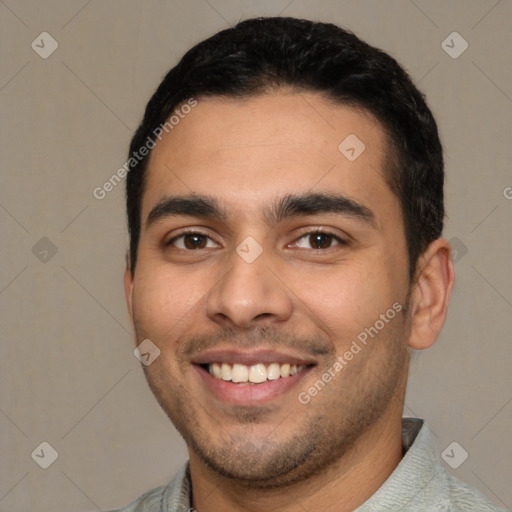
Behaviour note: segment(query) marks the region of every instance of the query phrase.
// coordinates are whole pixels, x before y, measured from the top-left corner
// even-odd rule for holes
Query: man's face
[[[407,370],[408,319],[404,309],[395,315],[388,313],[393,304],[405,307],[409,289],[407,253],[400,204],[385,182],[386,142],[381,125],[369,114],[329,102],[315,93],[290,94],[278,93],[241,100],[204,99],[153,149],[142,203],[141,232],[135,276],[126,275],[127,300],[134,319],[137,344],[149,338],[162,352],[144,371],[154,394],[187,442],[192,457],[199,458],[220,474],[264,487],[299,480],[339,458],[373,427],[400,415]],[[298,373],[287,376],[288,364],[298,366]],[[224,362],[223,377],[241,381],[218,379],[219,369]],[[322,193],[339,201],[317,200]],[[355,142],[354,134],[365,146],[364,152]],[[187,198],[193,201],[181,203],[176,198]],[[352,348],[353,358],[344,355]]]

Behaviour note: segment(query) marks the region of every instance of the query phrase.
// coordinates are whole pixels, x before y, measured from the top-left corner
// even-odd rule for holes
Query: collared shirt
[[[402,425],[402,441],[404,456],[393,472],[380,488],[364,503],[353,512],[504,512],[504,510],[491,503],[485,496],[475,489],[461,482],[449,474],[440,463],[428,425],[422,420],[404,417]],[[188,461],[178,472],[168,485],[158,487],[147,492],[125,508],[113,512],[193,512],[191,501],[191,492],[192,486]]]

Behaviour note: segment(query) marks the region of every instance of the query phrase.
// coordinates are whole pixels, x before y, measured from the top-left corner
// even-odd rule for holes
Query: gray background
[[[186,448],[148,389],[134,351],[121,285],[126,239],[122,183],[100,201],[91,193],[124,164],[129,138],[140,120],[147,100],[164,74],[192,44],[244,17],[280,14],[336,22],[397,57],[426,94],[439,124],[446,151],[448,217],[444,236],[455,241],[457,280],[447,324],[435,347],[414,357],[404,414],[428,418],[440,453],[454,440],[470,454],[457,470],[444,466],[506,508],[512,507],[511,468],[512,401],[510,339],[512,311],[511,231],[512,203],[511,143],[512,99],[511,53],[512,2],[508,0],[456,1],[321,1],[177,0],[169,1],[0,0],[1,67],[0,88],[1,124],[0,245],[0,349],[0,512],[96,511],[124,505],[148,489],[167,482],[186,458]],[[58,459],[46,470],[34,461],[43,459],[30,454],[45,440],[58,452]],[[441,44],[454,30],[470,44],[465,52],[453,59]],[[33,40],[48,52],[50,41],[37,36],[46,30],[58,43],[58,49],[45,60],[30,46]],[[462,40],[448,38],[452,53],[460,51]],[[455,449],[456,460],[464,452]]]

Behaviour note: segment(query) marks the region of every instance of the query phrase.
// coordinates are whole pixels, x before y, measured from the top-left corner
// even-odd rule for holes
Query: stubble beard
[[[230,422],[243,426],[232,433],[220,424],[206,427],[200,424],[199,403],[184,386],[176,382],[162,366],[160,371],[148,367],[144,368],[146,379],[157,400],[189,447],[207,467],[242,486],[253,489],[269,489],[287,486],[307,479],[324,471],[347,454],[356,445],[358,440],[374,426],[390,407],[392,400],[403,400],[403,384],[406,377],[409,355],[403,341],[408,334],[402,324],[389,344],[390,348],[384,361],[370,367],[368,363],[362,367],[362,375],[357,375],[349,365],[342,371],[347,371],[345,382],[350,383],[351,396],[347,395],[350,388],[335,382],[330,383],[331,389],[322,391],[320,395],[330,392],[330,399],[320,402],[318,397],[296,413],[292,411],[272,433],[262,438],[253,435],[268,414],[264,406],[256,407],[238,407],[230,409]],[[207,433],[213,428],[225,431],[225,442],[214,444]],[[286,426],[291,424],[293,430],[286,432]]]

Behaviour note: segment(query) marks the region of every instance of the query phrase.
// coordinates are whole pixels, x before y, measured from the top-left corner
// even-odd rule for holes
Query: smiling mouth
[[[240,384],[260,384],[265,382],[288,378],[298,374],[305,370],[305,369],[315,365],[308,365],[284,363],[269,363],[271,364],[260,363],[249,365],[236,363],[232,364],[228,363],[216,362],[218,363],[200,364],[199,366],[215,378],[222,381]]]

